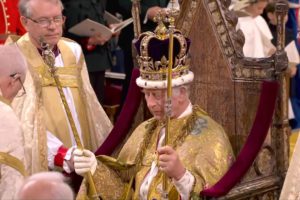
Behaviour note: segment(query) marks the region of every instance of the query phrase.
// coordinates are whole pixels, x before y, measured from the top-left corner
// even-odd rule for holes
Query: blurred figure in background
[[[232,6],[234,11],[238,14],[238,23],[236,28],[241,30],[244,34],[245,38],[245,43],[243,47],[243,52],[246,57],[252,57],[256,58],[267,57],[271,56],[276,50],[275,46],[271,42],[272,38],[272,34],[265,20],[261,15],[268,2],[267,0],[257,0],[253,1],[249,0],[239,0],[234,2]]]
[[[25,79],[26,71],[26,63],[24,58],[16,45],[6,46],[1,45],[0,48],[0,104],[0,166],[0,199],[15,199],[15,196],[23,181],[25,173],[25,169],[24,138],[20,122],[10,105],[13,99],[25,95],[25,91],[23,87],[23,83]],[[11,160],[12,155],[17,160]]]
[[[92,1],[82,0],[66,0],[63,1],[65,9],[64,9],[63,13],[66,17],[65,28],[65,36],[74,40],[80,44],[83,50],[89,74],[90,81],[99,101],[99,102],[103,104],[105,95],[104,87],[105,79],[105,71],[112,68],[112,64],[110,48],[110,38],[104,37],[101,33],[97,33],[93,36],[89,37],[82,37],[69,33],[68,29],[84,20],[88,18],[92,20],[102,24],[107,25],[104,19],[104,12],[106,8],[106,0],[96,0]]]
[[[57,172],[40,172],[42,173],[37,173],[33,175],[26,179],[18,194],[18,199],[21,200],[63,200],[73,200],[74,198],[74,194],[72,190],[69,185],[65,183],[65,179],[62,174],[61,174]]]
[[[0,0],[0,44],[3,44],[7,36],[7,35],[12,34],[19,35],[23,35],[26,31],[22,25],[20,21],[20,17],[18,9],[18,4],[19,0]]]
[[[290,120],[290,124],[294,132],[299,130],[300,126],[300,69],[299,71],[300,65],[297,65],[297,70],[295,76],[291,79],[290,86],[291,84],[290,89],[291,101],[294,113],[294,119]],[[288,12],[288,19],[286,27],[287,28],[293,31],[293,38],[296,42],[296,45],[298,49],[298,54],[300,51],[300,43],[299,26],[300,22],[299,17],[300,19],[299,9],[300,7],[299,0],[289,0],[289,4],[290,8]],[[291,143],[296,143],[296,134],[295,134],[291,136]],[[292,147],[291,150],[293,149]]]

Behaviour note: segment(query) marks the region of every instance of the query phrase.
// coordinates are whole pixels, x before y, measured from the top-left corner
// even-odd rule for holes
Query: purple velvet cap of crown
[[[161,40],[157,38],[154,38],[149,41],[148,50],[148,54],[153,60],[154,61],[160,61],[164,55],[167,59],[168,59],[169,39],[170,38],[167,38],[163,40]],[[173,63],[174,63],[174,59],[177,54],[178,56],[178,54],[180,50],[180,45],[179,41],[175,38],[174,39]],[[139,56],[141,56],[140,45],[141,47],[141,42],[145,35],[141,35],[141,37],[134,44],[136,49]],[[187,46],[186,50],[186,54],[188,53],[191,41],[187,37],[186,39],[185,37]],[[172,67],[177,67],[175,66],[174,66]]]

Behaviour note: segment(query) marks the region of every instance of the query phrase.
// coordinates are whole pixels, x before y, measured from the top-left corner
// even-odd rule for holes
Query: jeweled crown
[[[168,71],[169,55],[168,53],[169,49],[169,31],[165,25],[164,16],[159,15],[157,20],[158,24],[154,32],[145,32],[140,35],[138,40],[135,44],[138,54],[137,58],[140,69],[140,76],[137,80],[138,86],[146,88],[166,88],[167,75]],[[172,80],[176,81],[174,83],[173,86],[186,83],[192,81],[193,77],[193,73],[191,79],[191,71],[189,71],[189,58],[188,54],[190,43],[189,39],[185,38],[183,34],[178,30],[175,29],[173,33],[174,41],[173,49],[173,53]],[[182,79],[178,83],[177,79]],[[190,76],[186,80],[187,76]]]

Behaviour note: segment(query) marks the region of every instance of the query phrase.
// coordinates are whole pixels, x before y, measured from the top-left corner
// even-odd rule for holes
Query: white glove
[[[95,156],[94,153],[88,150],[84,149],[85,150],[75,149],[73,153],[74,157],[74,166],[75,172],[79,175],[84,176],[85,174],[86,173],[90,171],[93,175],[95,171],[97,166],[97,161]]]

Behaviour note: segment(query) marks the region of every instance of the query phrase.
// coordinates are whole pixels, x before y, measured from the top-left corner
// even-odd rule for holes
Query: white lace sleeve
[[[179,193],[182,200],[188,200],[190,195],[191,190],[192,191],[195,180],[194,176],[187,170],[183,176],[180,180],[176,181],[174,179],[172,180],[176,188]]]
[[[51,132],[47,131],[47,139],[48,155],[48,166],[50,169],[54,169],[54,158],[56,155],[58,151],[58,150],[63,144],[58,138],[54,136]]]

